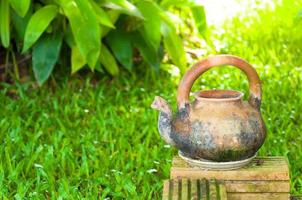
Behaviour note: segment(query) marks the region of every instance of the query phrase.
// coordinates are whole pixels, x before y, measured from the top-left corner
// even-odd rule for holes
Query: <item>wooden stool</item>
[[[227,200],[227,194],[225,186],[223,183],[220,183],[215,180],[197,179],[187,179],[183,178],[185,179],[177,179],[165,180],[164,183],[163,196],[163,200],[167,200],[172,199],[179,200],[179,199],[183,200],[194,199],[206,200],[210,199],[221,200]]]
[[[288,200],[290,195],[289,172],[287,160],[283,157],[257,157],[247,166],[243,168],[235,170],[220,171],[208,170],[204,170],[190,166],[183,160],[177,156],[175,156],[173,162],[170,174],[171,180],[165,181],[163,193],[163,199],[179,199],[180,197],[175,196],[182,194],[181,198],[187,196],[191,197],[194,196],[194,199],[202,199],[202,194],[198,193],[195,195],[194,191],[205,191],[201,188],[208,188],[207,192],[209,199],[212,199],[210,194],[219,194],[219,197],[224,196],[224,189],[227,194],[227,199],[232,200]],[[192,194],[186,195],[186,181],[190,183],[190,190],[187,190]],[[215,179],[216,192],[213,185],[212,187],[214,190],[209,189],[214,183],[210,181],[203,181],[206,180],[211,180]]]

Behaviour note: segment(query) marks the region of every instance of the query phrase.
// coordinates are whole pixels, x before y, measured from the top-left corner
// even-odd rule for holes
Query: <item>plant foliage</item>
[[[202,36],[206,26],[203,6],[198,5],[192,1],[188,0],[175,1],[169,0],[156,1],[146,0],[135,1],[119,0],[50,0],[46,1],[28,0],[0,0],[0,24],[1,42],[3,47],[27,54],[32,54],[33,71],[39,84],[43,84],[49,77],[55,65],[65,56],[70,57],[71,72],[74,73],[86,66],[93,70],[99,70],[103,68],[113,76],[119,75],[119,65],[130,71],[133,67],[135,55],[142,57],[143,62],[154,68],[158,69],[163,58],[162,48],[167,52],[171,61],[183,71],[186,66],[186,56],[183,44],[177,25],[183,23],[180,18],[175,17],[175,9],[188,11],[187,7],[191,9],[188,16],[193,18],[199,32]],[[69,52],[60,52],[64,45],[68,46]]]

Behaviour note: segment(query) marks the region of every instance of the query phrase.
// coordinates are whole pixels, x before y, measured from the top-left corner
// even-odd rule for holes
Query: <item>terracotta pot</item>
[[[261,84],[257,73],[253,67],[245,61],[238,57],[230,55],[217,55],[208,58],[199,62],[186,72],[180,83],[178,88],[177,101],[178,108],[174,117],[170,108],[165,100],[157,96],[152,104],[152,108],[159,110],[158,128],[163,139],[168,143],[173,145],[181,151],[183,155],[193,159],[205,159],[215,161],[234,161],[246,159],[252,157],[262,145],[266,136],[266,128],[260,113],[261,95]],[[212,67],[223,65],[232,65],[238,68],[244,72],[249,80],[250,90],[250,96],[247,102],[242,99],[243,95],[241,92],[232,90],[217,90],[199,91],[194,94],[195,100],[190,104],[189,97],[190,91],[195,80]]]

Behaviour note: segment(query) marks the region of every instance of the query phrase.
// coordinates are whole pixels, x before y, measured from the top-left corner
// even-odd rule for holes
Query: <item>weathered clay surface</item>
[[[244,61],[236,57],[226,55],[222,57],[220,55],[217,59],[223,58],[222,63],[214,59],[210,60],[202,61],[196,66],[189,70],[181,82],[178,92],[178,110],[173,118],[172,113],[166,101],[157,96],[151,107],[161,111],[159,117],[158,126],[161,134],[165,141],[175,146],[182,151],[185,156],[195,159],[206,159],[216,161],[233,161],[245,159],[254,155],[264,142],[266,135],[266,129],[260,113],[261,93],[260,81],[256,72],[251,66]],[[231,90],[217,90],[203,91],[195,93],[195,101],[189,104],[189,92],[195,79],[213,64],[225,64],[231,64],[238,66],[247,74],[250,82],[251,94],[248,103],[242,100],[243,93]],[[185,89],[185,92],[180,89]]]
[[[247,103],[242,102],[241,98],[230,102],[219,102],[219,106],[217,101],[212,102],[208,100],[203,101],[202,99],[196,100],[193,105],[190,111],[188,108],[187,118],[183,119],[181,114],[177,113],[175,118],[172,122],[172,127],[170,135],[176,146],[178,148],[188,156],[197,159],[202,158],[217,161],[224,161],[245,159],[254,155],[263,143],[265,138],[265,128],[260,114],[257,109],[252,107]]]

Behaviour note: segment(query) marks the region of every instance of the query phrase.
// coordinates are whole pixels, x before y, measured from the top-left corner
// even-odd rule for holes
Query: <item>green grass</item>
[[[142,195],[146,198],[160,198],[161,180],[168,176],[170,161],[173,153],[171,148],[166,149],[159,137],[156,126],[156,114],[149,109],[152,96],[159,93],[159,85],[150,79],[134,81],[130,85],[129,81],[121,80],[110,83],[104,81],[94,87],[87,78],[86,82],[74,80],[69,83],[65,83],[53,91],[45,87],[21,94],[19,100],[12,100],[4,95],[5,91],[1,91],[1,101],[2,107],[0,117],[0,135],[2,143],[0,150],[1,154],[0,177],[0,195],[10,198],[15,197],[21,199],[25,196],[35,199],[42,199],[46,197],[73,199],[94,199],[98,197],[133,197]],[[158,171],[154,173],[147,173],[153,169]],[[174,90],[171,85],[169,90]],[[162,96],[168,96],[167,92]]]
[[[176,150],[166,145],[160,138],[156,128],[157,113],[149,108],[155,95],[160,95],[170,101],[174,108],[178,77],[172,77],[163,71],[156,75],[149,71],[142,75],[133,76],[125,74],[112,81],[105,78],[96,83],[92,78],[88,77],[83,80],[76,77],[59,81],[53,88],[49,84],[35,90],[30,84],[11,86],[4,86],[0,93],[0,137],[1,141],[0,152],[0,195],[2,199],[111,199],[161,199],[162,179],[168,179],[172,156],[176,154]],[[220,47],[216,53],[231,53],[243,57],[256,67],[263,83],[263,98],[262,111],[268,130],[268,138],[258,154],[263,155],[283,155],[288,157],[291,171],[291,193],[302,193],[302,133],[302,55],[302,27],[292,23],[294,15],[299,7],[294,5],[293,0],[288,0],[275,11],[253,11],[250,16],[235,19],[225,24],[225,32],[212,33],[211,39],[219,41]],[[216,88],[230,88],[248,92],[247,78],[234,67],[212,69],[196,82],[193,90]],[[7,95],[12,90],[16,91],[17,98],[12,98]]]

